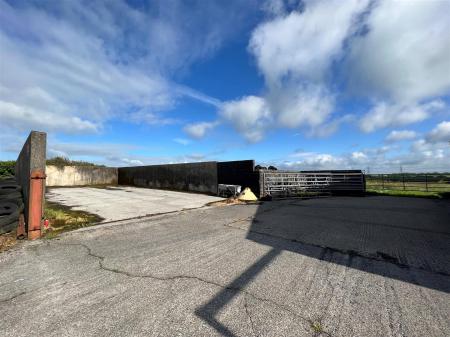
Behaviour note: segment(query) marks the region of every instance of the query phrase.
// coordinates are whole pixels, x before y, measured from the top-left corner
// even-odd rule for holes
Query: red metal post
[[[24,215],[22,212],[19,216],[19,220],[17,229],[16,234],[17,239],[22,239],[26,238],[26,234],[25,223]]]
[[[43,214],[44,192],[45,180],[46,176],[43,170],[35,170],[31,172],[30,181],[29,205],[28,222],[28,239],[32,240],[37,239],[41,237],[41,229]]]

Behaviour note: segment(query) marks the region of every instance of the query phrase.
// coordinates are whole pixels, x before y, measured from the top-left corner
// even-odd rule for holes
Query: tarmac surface
[[[450,336],[450,201],[386,197],[334,197],[324,199],[275,201],[257,205],[240,205],[203,208],[101,225],[65,234],[58,239],[26,242],[0,256],[0,335],[5,336],[343,336]]]
[[[47,188],[46,200],[73,207],[71,209],[84,211],[98,215],[103,218],[103,222],[108,222],[150,215],[172,212],[201,207],[208,203],[216,201],[223,200],[223,198],[201,194],[135,187],[129,186],[108,186],[104,187],[70,187],[66,188],[60,187]]]

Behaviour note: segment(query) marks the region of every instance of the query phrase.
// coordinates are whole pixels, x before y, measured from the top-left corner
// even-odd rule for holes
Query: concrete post
[[[42,218],[44,201],[46,148],[46,133],[43,132],[31,131],[16,161],[15,174],[16,181],[21,185],[25,205],[24,212],[26,232],[28,233],[30,239],[34,239],[40,237],[40,225]]]

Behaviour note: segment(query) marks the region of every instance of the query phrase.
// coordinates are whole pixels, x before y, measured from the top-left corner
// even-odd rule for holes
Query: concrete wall
[[[217,162],[199,162],[197,163],[190,163],[129,167],[123,167],[118,169],[118,181],[119,185],[128,185],[155,188],[199,192],[211,194],[217,194],[217,187],[218,183],[217,176]]]
[[[17,181],[22,187],[25,208],[24,210],[25,220],[28,225],[28,221],[30,202],[29,203],[30,196],[30,173],[35,170],[42,170],[45,174],[46,150],[46,133],[42,132],[32,131],[26,141],[17,159],[15,170],[15,177]],[[44,190],[42,192],[44,195]]]
[[[46,168],[47,179],[46,180],[46,186],[75,186],[98,185],[114,185],[118,183],[118,168],[85,166],[58,166],[48,165]]]

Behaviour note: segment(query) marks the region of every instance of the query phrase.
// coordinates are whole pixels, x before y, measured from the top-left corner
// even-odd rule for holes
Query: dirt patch
[[[259,201],[246,201],[240,200],[236,197],[231,197],[223,200],[212,202],[205,204],[208,206],[226,206],[230,205],[247,204],[260,204],[263,202]]]
[[[0,235],[0,252],[3,252],[8,250],[15,246],[17,242],[16,235],[16,230],[12,231],[12,232]]]

